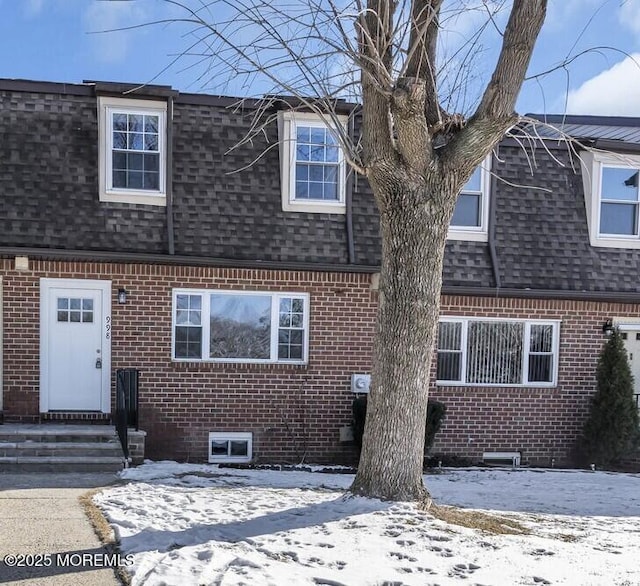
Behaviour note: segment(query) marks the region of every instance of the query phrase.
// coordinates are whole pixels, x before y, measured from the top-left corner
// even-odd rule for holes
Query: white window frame
[[[492,156],[488,155],[480,165],[481,175],[480,181],[481,189],[480,193],[481,197],[480,226],[458,226],[450,225],[448,233],[448,240],[461,240],[483,242],[488,242],[489,204],[491,185],[491,166]],[[478,194],[477,190],[469,193]],[[465,193],[464,188],[461,193]]]
[[[515,319],[509,318],[497,318],[483,317],[473,318],[449,316],[440,318],[439,322],[462,323],[461,340],[461,377],[459,381],[445,380],[435,380],[438,386],[496,387],[510,388],[517,387],[534,387],[549,388],[557,386],[558,376],[559,356],[560,320]],[[522,373],[523,383],[474,383],[466,382],[467,375],[468,333],[468,325],[474,322],[524,323],[523,342]],[[553,329],[552,349],[553,361],[551,382],[528,382],[528,371],[530,352],[530,334],[532,325],[551,325]],[[436,361],[438,352],[436,337]]]
[[[251,461],[253,457],[253,453],[252,446],[253,440],[251,432],[209,432],[208,445],[208,463],[224,463],[228,462],[247,463]],[[247,445],[247,456],[233,456],[229,455],[225,456],[214,456],[211,452],[211,443],[213,440],[229,442],[229,449],[231,441],[246,441]]]
[[[98,96],[99,145],[99,200],[104,202],[127,203],[166,206],[166,198],[167,168],[166,164],[167,150],[166,132],[167,126],[167,103],[162,101],[140,100]],[[114,113],[138,114],[158,116],[159,186],[158,190],[134,189],[127,189],[113,186],[112,162],[113,140],[112,126]]]
[[[187,288],[173,289],[172,296],[172,335],[171,352],[172,360],[176,362],[196,362],[255,364],[287,364],[304,365],[308,363],[309,341],[309,294],[300,292],[275,292],[259,290],[192,289]],[[209,358],[210,332],[210,310],[209,295],[227,295],[252,296],[271,296],[271,340],[270,353],[271,359],[225,358]],[[180,295],[201,295],[201,317],[202,337],[201,358],[183,357],[176,357],[175,347],[177,296]],[[279,301],[284,298],[296,298],[304,300],[303,333],[303,359],[278,359]]]
[[[297,125],[310,127],[325,128],[331,130],[332,126],[325,122],[318,114],[286,111],[280,111],[278,115],[278,122],[280,157],[280,168],[282,207],[283,211],[340,214],[346,214],[346,163],[342,147],[338,145],[339,158],[338,165],[338,201],[327,201],[295,198],[296,178],[296,133]],[[338,119],[346,131],[348,117],[339,115]]]
[[[636,249],[640,249],[640,236],[600,234],[600,227],[602,180],[603,167],[614,167],[640,171],[640,155],[585,151],[580,154],[585,202],[590,240],[591,245],[595,247]]]

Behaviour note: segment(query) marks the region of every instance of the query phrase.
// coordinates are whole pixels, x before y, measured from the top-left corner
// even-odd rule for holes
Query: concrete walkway
[[[38,585],[49,586],[76,586],[80,584],[95,586],[114,586],[120,584],[110,566],[111,560],[107,551],[102,546],[83,510],[78,498],[93,488],[110,485],[117,480],[115,475],[107,473],[83,474],[26,474],[0,473],[0,584]],[[23,566],[8,566],[4,558],[8,556],[17,556]]]

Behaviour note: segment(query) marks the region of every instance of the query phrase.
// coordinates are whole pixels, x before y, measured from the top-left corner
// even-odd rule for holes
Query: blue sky
[[[178,15],[177,10],[159,0],[112,1],[94,0],[0,0],[0,55],[0,77],[68,82],[80,82],[84,79],[166,84],[183,91],[250,95],[255,88],[238,86],[200,77],[204,69],[182,59],[172,62],[190,43],[190,37],[176,25],[160,25],[102,34],[97,31],[145,23]],[[547,19],[533,58],[530,74],[540,73],[556,66],[567,58],[593,47],[611,47],[590,52],[577,58],[566,68],[536,80],[526,82],[518,104],[519,112],[571,113],[640,116],[640,0],[550,0]],[[464,37],[475,22],[472,17],[453,22],[453,36]],[[488,73],[492,65],[490,50],[478,67]],[[478,3],[483,0],[453,0]],[[484,0],[496,4],[500,0]]]

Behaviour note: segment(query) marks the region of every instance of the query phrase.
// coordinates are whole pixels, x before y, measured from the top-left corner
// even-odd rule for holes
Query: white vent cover
[[[351,379],[351,391],[354,393],[369,393],[371,380],[371,375],[367,374],[352,374]]]
[[[520,466],[521,460],[521,452],[483,452],[483,462],[488,465],[506,466],[510,465],[514,467]]]

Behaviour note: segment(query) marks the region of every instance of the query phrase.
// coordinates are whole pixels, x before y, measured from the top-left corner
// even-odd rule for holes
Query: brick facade
[[[586,301],[497,298],[479,298],[443,296],[441,315],[560,320],[560,337],[558,385],[553,388],[499,387],[436,387],[431,396],[442,400],[447,406],[446,421],[433,447],[433,453],[463,455],[476,461],[481,459],[483,451],[521,451],[523,463],[548,466],[570,464],[572,448],[588,414],[590,398],[596,390],[595,371],[598,357],[606,338],[602,331],[603,324],[608,318],[640,318],[640,305]]]
[[[131,367],[140,369],[140,428],[146,431],[146,457],[206,461],[208,431],[252,431],[254,435],[254,454],[259,460],[298,461],[338,461],[350,456],[351,448],[339,445],[339,428],[350,423],[350,373],[369,371],[376,296],[370,289],[370,275],[123,264],[31,261],[30,271],[15,272],[12,260],[4,260],[2,266],[4,298],[4,418],[32,420],[39,415],[39,278],[95,279],[112,280],[112,370]],[[173,287],[304,292],[310,293],[310,356],[308,365],[183,363],[171,362],[171,296]],[[121,286],[129,292],[127,304],[119,306],[115,295]]]
[[[95,279],[112,281],[112,370],[131,367],[140,369],[140,428],[146,432],[146,457],[201,461],[207,458],[207,434],[211,431],[253,431],[254,456],[258,461],[317,462],[353,461],[353,447],[339,443],[339,429],[351,422],[350,374],[369,371],[377,295],[372,289],[370,274],[335,273],[31,260],[29,270],[16,272],[12,259],[0,260],[3,294],[4,354],[3,408],[5,420],[38,420],[39,415],[39,278]],[[442,315],[561,320],[558,386],[551,388],[436,387],[431,384],[431,396],[446,402],[448,416],[431,452],[480,459],[483,451],[521,451],[524,463],[544,465],[568,463],[573,444],[587,414],[589,398],[595,389],[595,365],[603,342],[602,325],[608,318],[640,316],[640,305],[580,301],[442,296]],[[171,296],[173,288],[197,288],[305,292],[310,294],[309,362],[306,366],[171,362]],[[117,304],[116,294],[121,286],[130,293],[126,305]]]

